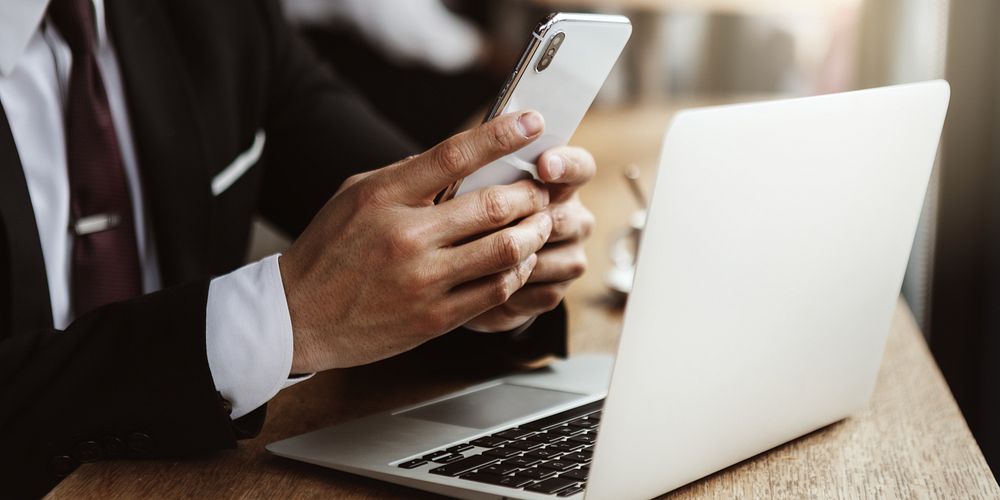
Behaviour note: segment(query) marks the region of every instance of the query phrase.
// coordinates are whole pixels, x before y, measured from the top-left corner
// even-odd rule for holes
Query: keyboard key
[[[502,447],[503,448],[494,448],[486,451],[482,454],[486,455],[499,458],[507,458],[516,455],[520,453],[520,451],[515,449]]]
[[[546,417],[534,421],[520,426],[520,428],[531,430],[546,430],[582,416],[587,415],[602,407],[605,401],[599,400]]]
[[[577,486],[579,487],[574,487],[563,490],[558,493],[557,496],[562,497],[567,497],[582,492],[585,488]]]
[[[549,494],[556,493],[571,486],[573,487],[577,486],[577,482],[571,480],[559,478],[550,478],[538,483],[525,487],[525,490]]]
[[[521,468],[515,465],[502,463],[498,464],[494,464],[484,468],[478,470],[477,472],[487,473],[491,474],[500,475],[505,475],[515,471]]]
[[[583,434],[571,437],[567,440],[585,444],[593,444],[596,439],[596,434],[590,433],[586,433],[588,434]]]
[[[575,469],[563,473],[558,477],[571,479],[579,481],[587,481],[589,474],[589,470],[585,469]]]
[[[508,441],[509,440],[501,438],[488,436],[471,441],[470,443],[474,446],[486,448],[493,448],[499,446]]]
[[[553,444],[548,447],[548,449],[552,449],[564,452],[572,452],[577,450],[583,448],[584,444],[567,441]]]
[[[540,459],[524,456],[516,456],[503,461],[502,463],[511,465],[519,467],[519,468],[528,467],[537,463],[541,460]]]
[[[436,474],[454,477],[470,471],[493,463],[499,460],[494,457],[486,455],[474,455],[458,461],[439,467],[430,470],[429,472]]]
[[[548,444],[549,443],[556,442],[561,440],[565,437],[558,434],[550,434],[546,432],[533,435],[526,438],[527,440],[539,442]]]
[[[439,451],[433,452],[420,457],[424,460],[434,460],[452,454],[448,451],[441,450]]]
[[[525,454],[526,457],[536,458],[544,460],[551,459],[555,458],[561,455],[561,452],[548,448],[535,450]]]
[[[571,436],[579,434],[585,432],[585,429],[567,426],[562,426],[549,429],[547,432],[551,434],[556,434],[564,436]]]
[[[588,462],[592,459],[590,454],[577,452],[565,455],[560,458],[563,460],[567,460],[582,463]]]
[[[516,473],[515,476],[535,480],[539,480],[555,475],[556,471],[544,469],[534,468],[529,468]]]
[[[459,453],[470,450],[474,448],[471,444],[462,444],[456,445],[446,449],[446,451],[453,453]]]
[[[573,468],[577,467],[578,463],[570,461],[560,460],[551,460],[540,463],[538,467],[560,471],[564,471]]]
[[[406,469],[412,469],[428,463],[426,460],[420,459],[414,459],[400,464],[397,466]]]
[[[448,455],[432,460],[437,463],[445,464],[454,462],[466,458],[461,454],[448,454]]]
[[[599,421],[586,418],[581,418],[569,422],[568,425],[571,426],[586,429],[591,429],[595,428],[599,425]]]
[[[515,440],[520,439],[535,433],[534,431],[523,429],[509,429],[502,432],[494,434],[493,437],[498,437],[504,439],[511,440]]]
[[[513,488],[519,488],[532,482],[531,479],[514,476],[500,476],[492,474],[479,472],[460,476],[463,479]]]
[[[543,443],[528,440],[512,441],[504,446],[506,447],[524,451],[529,451],[543,446]]]

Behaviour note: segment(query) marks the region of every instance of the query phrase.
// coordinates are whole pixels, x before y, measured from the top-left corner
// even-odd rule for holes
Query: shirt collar
[[[0,0],[0,76],[7,76],[13,72],[29,42],[40,26],[48,6],[50,0]],[[97,41],[99,46],[106,42],[106,31],[104,5],[104,0],[91,0],[94,6]]]

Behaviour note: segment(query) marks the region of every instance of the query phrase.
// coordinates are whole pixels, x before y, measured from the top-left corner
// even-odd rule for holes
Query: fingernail
[[[547,212],[541,212],[541,222],[543,230],[547,233],[551,233],[553,222],[551,215]]]
[[[541,132],[544,126],[544,122],[542,116],[538,113],[534,111],[527,111],[520,115],[517,120],[517,126],[521,134],[526,138],[534,136]]]
[[[537,254],[532,254],[524,261],[524,265],[528,268],[531,269],[535,268],[534,267],[537,262]]]
[[[564,160],[560,155],[555,154],[548,156],[548,169],[552,181],[558,180],[564,174],[566,169]]]

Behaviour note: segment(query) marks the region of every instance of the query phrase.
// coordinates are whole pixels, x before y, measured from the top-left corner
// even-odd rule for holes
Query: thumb
[[[531,110],[522,112],[506,114],[445,140],[426,152],[388,168],[386,177],[409,202],[422,203],[432,199],[442,190],[493,161],[517,151],[537,139],[544,131],[544,118],[536,111]]]

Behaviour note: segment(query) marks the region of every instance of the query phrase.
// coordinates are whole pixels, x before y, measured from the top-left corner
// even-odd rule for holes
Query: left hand
[[[550,192],[550,203],[547,209],[552,218],[553,228],[547,243],[537,254],[537,263],[525,286],[515,293],[503,304],[487,311],[463,325],[472,330],[486,332],[502,332],[516,329],[541,314],[557,307],[564,299],[568,286],[586,271],[587,265],[583,242],[590,234],[595,224],[594,216],[581,202],[577,192],[580,187],[592,179],[596,171],[596,164],[589,152],[580,148],[566,146],[551,149],[542,155],[537,166],[539,175]]]

